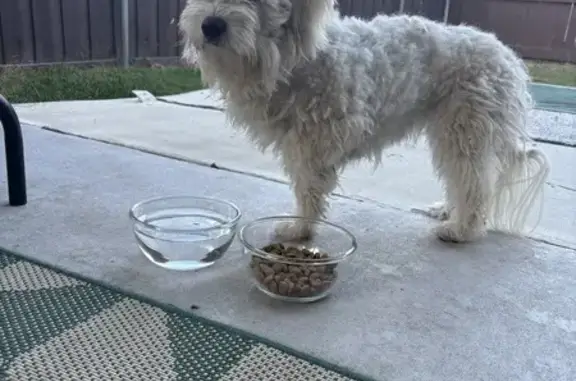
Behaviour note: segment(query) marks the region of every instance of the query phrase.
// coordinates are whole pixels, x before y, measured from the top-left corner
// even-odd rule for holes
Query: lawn
[[[65,66],[56,66],[47,68],[16,68],[0,69],[0,92],[12,102],[17,103],[54,101],[63,100],[81,100],[110,99],[128,97],[132,96],[131,91],[135,89],[147,90],[157,96],[187,92],[202,88],[199,72],[191,68],[175,67],[132,67],[127,69],[116,67],[104,67],[84,68]],[[576,65],[531,61],[527,62],[534,81],[567,86],[576,86]]]
[[[130,92],[135,89],[147,90],[156,96],[160,96],[196,90],[203,88],[198,70],[180,67],[132,67],[127,69],[116,67],[105,67],[83,68],[67,66],[55,66],[43,68],[14,68],[0,69],[0,93],[12,102],[17,103],[54,101],[63,100],[86,100],[124,98],[133,96]]]
[[[574,64],[557,63],[537,61],[527,61],[527,64],[534,82],[538,82],[552,84],[568,86],[576,86],[576,65]]]

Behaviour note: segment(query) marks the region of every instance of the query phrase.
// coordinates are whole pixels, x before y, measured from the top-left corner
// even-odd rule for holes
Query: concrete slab
[[[286,180],[277,163],[276,159],[269,154],[262,154],[241,134],[227,124],[224,115],[218,111],[193,108],[161,103],[143,104],[134,99],[126,99],[117,101],[73,102],[27,105],[19,105],[17,109],[22,119],[29,120],[65,132],[157,153],[207,165],[215,164],[221,167],[281,181]],[[383,165],[375,171],[368,163],[349,168],[345,173],[338,193],[354,198],[367,199],[406,210],[421,208],[440,199],[442,195],[440,187],[433,174],[426,145],[419,144],[414,147],[397,147],[387,151]],[[567,164],[576,162],[576,149],[554,145],[544,144],[543,148],[550,158],[553,170],[546,192],[544,215],[540,227],[533,233],[534,237],[565,246],[576,247],[576,172]]]
[[[532,112],[530,131],[532,137],[546,141],[559,142],[576,147],[576,88],[550,85],[546,84],[534,83],[531,87],[538,109]],[[224,103],[220,100],[209,90],[197,91],[163,97],[158,98],[174,104],[205,108],[222,109],[225,107]]]
[[[243,222],[257,217],[287,212],[292,205],[288,186],[258,178],[199,166],[27,127],[25,133],[31,203],[22,208],[0,207],[0,245],[32,257],[119,287],[186,309],[193,304],[199,306],[199,314],[258,334],[382,380],[409,381],[441,381],[520,380],[571,381],[576,379],[576,302],[576,251],[532,241],[492,234],[480,243],[469,245],[442,244],[428,233],[433,222],[419,215],[371,202],[362,202],[336,197],[330,219],[351,229],[359,239],[359,249],[352,261],[342,268],[343,282],[334,296],[321,303],[304,306],[288,305],[271,301],[252,288],[247,275],[246,263],[236,242],[222,261],[212,268],[198,273],[173,273],[150,264],[138,251],[133,239],[126,210],[135,202],[153,196],[187,193],[222,197],[236,202],[244,212]],[[7,199],[3,188],[0,198]]]

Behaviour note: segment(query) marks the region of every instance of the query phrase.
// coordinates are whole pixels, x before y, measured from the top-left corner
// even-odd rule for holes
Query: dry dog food
[[[322,265],[305,263],[301,260],[319,259],[319,261],[328,259],[329,255],[325,253],[314,252],[304,248],[291,247],[287,247],[282,244],[278,243],[269,245],[261,249],[266,252],[280,256],[285,258],[291,264],[272,261],[255,256],[253,256],[250,264],[254,275],[258,282],[271,292],[282,296],[297,297],[314,297],[324,292],[331,287],[337,276],[335,269],[337,265],[333,264]]]

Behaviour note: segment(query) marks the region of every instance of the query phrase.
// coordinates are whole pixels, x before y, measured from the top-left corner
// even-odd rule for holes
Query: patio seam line
[[[548,181],[548,182],[545,183],[547,184],[553,188],[559,188],[572,192],[576,192],[576,188],[574,188],[561,184]]]
[[[211,110],[223,112],[225,111],[225,109],[220,107],[214,106],[197,104],[193,104],[176,101],[169,100],[157,97],[156,96],[156,100],[163,103],[179,106],[193,108],[195,108]]]

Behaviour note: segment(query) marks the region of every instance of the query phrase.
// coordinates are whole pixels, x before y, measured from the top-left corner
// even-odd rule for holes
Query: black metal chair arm
[[[25,166],[23,139],[21,125],[17,115],[12,105],[0,94],[0,123],[4,132],[5,153],[6,161],[8,190],[9,202],[10,206],[20,206],[27,204],[27,196]]]

